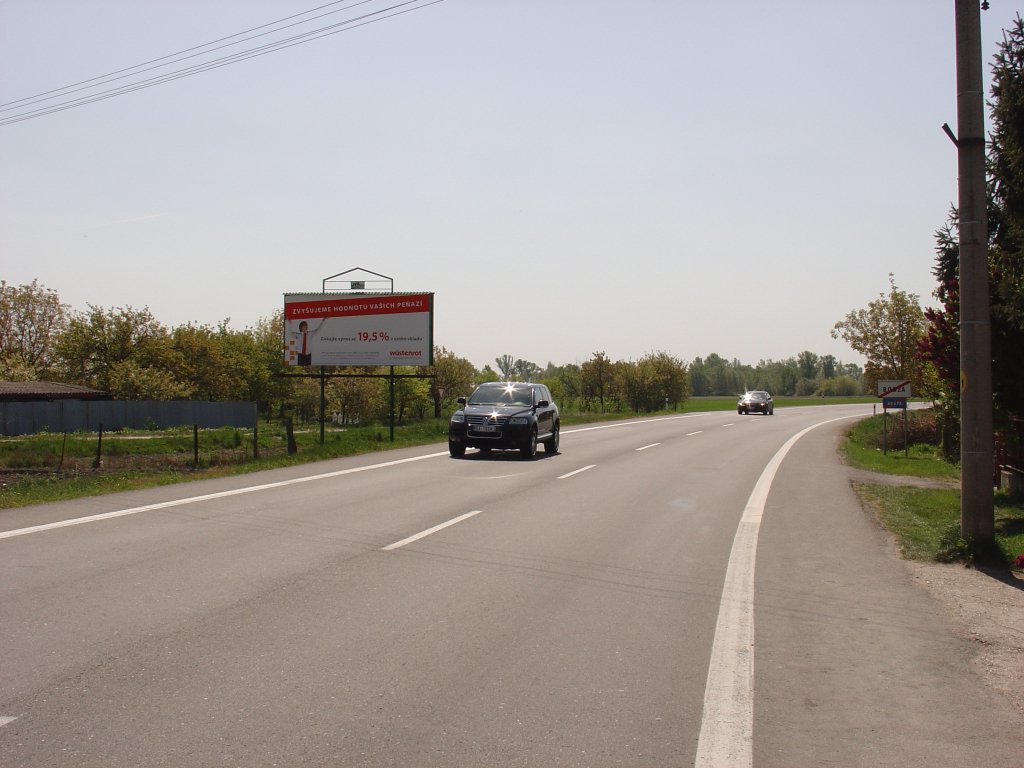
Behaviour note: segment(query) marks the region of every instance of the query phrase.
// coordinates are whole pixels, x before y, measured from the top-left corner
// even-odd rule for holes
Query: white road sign
[[[906,398],[911,396],[911,382],[908,380],[880,380],[877,384],[878,386],[877,397],[895,397]]]

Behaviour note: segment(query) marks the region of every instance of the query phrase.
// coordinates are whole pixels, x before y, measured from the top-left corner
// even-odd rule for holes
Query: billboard
[[[284,355],[286,365],[317,366],[373,366],[384,365],[427,366],[433,364],[433,293],[315,293],[315,294],[284,294]]]

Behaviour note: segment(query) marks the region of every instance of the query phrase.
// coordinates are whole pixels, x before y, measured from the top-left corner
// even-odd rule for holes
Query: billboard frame
[[[282,349],[285,367],[320,368],[318,373],[280,373],[280,377],[315,378],[320,379],[320,445],[325,443],[326,378],[386,378],[389,382],[390,441],[394,443],[395,409],[395,383],[398,378],[436,378],[435,373],[395,374],[395,366],[430,367],[434,365],[433,320],[433,292],[395,293],[393,278],[358,267],[323,279],[321,293],[285,293],[285,308],[282,319]],[[315,363],[308,344],[309,336],[308,321],[314,318],[321,318],[317,331],[330,320],[335,336],[321,339],[328,342]],[[389,374],[372,374],[326,373],[327,367],[385,367],[389,367]],[[360,272],[380,279],[348,280],[350,291],[327,291],[329,282],[347,282],[336,279]],[[385,292],[364,291],[367,282],[386,282],[391,290]],[[289,297],[305,303],[289,316]],[[357,330],[361,324],[373,330]],[[392,341],[406,349],[395,349]],[[302,347],[297,351],[300,335]]]
[[[425,367],[433,366],[433,292],[323,292],[319,293],[284,293],[283,353],[286,366],[323,366],[334,367],[399,365]]]

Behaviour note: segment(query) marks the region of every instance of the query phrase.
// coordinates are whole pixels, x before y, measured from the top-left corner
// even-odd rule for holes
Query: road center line
[[[695,436],[703,433],[703,430],[697,430],[699,431],[692,432],[687,434],[686,436]]]
[[[760,525],[773,480],[783,460],[795,443],[807,433],[822,425],[850,418],[863,418],[859,415],[827,420],[806,428],[793,436],[780,448],[765,467],[748,500],[735,535],[726,572],[707,679],[701,728],[694,768],[717,768],[724,765],[733,768],[750,768],[752,764],[754,663],[754,586],[755,558]]]
[[[391,551],[405,546],[472,517],[480,513],[481,510],[477,510],[462,515],[402,540],[386,546],[381,549],[384,551]]]
[[[622,421],[594,426],[580,427],[562,430],[562,435],[590,431],[619,428],[644,424],[653,422],[695,418],[700,416],[709,415],[705,412],[694,413],[671,416],[653,417],[649,419]]]
[[[647,449],[655,447],[661,444],[662,443],[654,443],[652,444],[646,445],[635,449],[637,452],[647,450]]]
[[[449,455],[447,451],[425,455],[297,478],[197,496],[179,499],[104,513],[18,529],[0,532],[0,539],[3,539],[126,516],[152,511],[256,492],[378,469]]]
[[[563,475],[557,477],[559,480],[568,478],[586,471],[597,466],[595,465],[588,465]]]

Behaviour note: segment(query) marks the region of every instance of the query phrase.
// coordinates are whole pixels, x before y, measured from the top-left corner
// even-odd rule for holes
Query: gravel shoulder
[[[931,594],[940,604],[945,605],[965,636],[973,642],[977,650],[973,662],[977,672],[987,684],[1003,693],[1024,721],[1024,577],[1019,573],[990,571],[953,564],[926,563],[906,561],[916,583]]]
[[[963,635],[973,643],[976,650],[973,662],[976,671],[987,684],[1002,693],[1024,721],[1024,575],[1019,572],[905,560],[905,564],[915,583],[946,608]],[[850,468],[849,473],[853,483],[891,484],[933,488],[957,487],[957,483],[946,481],[883,475]],[[892,544],[895,556],[899,557],[898,546],[893,536]],[[874,515],[869,505],[865,505],[865,510]]]

